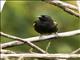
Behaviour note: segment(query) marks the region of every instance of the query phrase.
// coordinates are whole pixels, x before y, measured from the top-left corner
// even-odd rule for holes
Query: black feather
[[[37,19],[34,23],[34,28],[38,33],[43,34],[47,34],[56,33],[58,31],[57,24],[55,24],[53,19],[49,16],[45,15],[41,15],[41,18],[40,16],[38,21]]]

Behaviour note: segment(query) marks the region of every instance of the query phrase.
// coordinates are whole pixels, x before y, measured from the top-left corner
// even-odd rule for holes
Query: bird
[[[41,34],[49,34],[56,33],[58,30],[57,25],[58,25],[50,16],[46,15],[42,15],[39,17],[38,18],[35,22],[34,20],[33,26],[35,31]]]

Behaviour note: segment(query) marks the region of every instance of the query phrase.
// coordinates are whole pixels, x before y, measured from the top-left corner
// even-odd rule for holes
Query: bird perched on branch
[[[58,31],[57,24],[50,16],[45,15],[41,15],[41,16],[37,18],[39,19],[35,21],[33,25],[35,30],[39,33],[42,34],[47,34],[56,33]]]

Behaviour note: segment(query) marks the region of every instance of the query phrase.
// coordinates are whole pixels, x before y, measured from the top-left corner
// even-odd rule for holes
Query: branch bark
[[[7,34],[6,34],[2,32],[0,32],[1,35],[8,38],[13,38],[11,39],[17,40],[21,42],[26,43],[33,48],[34,48],[43,53],[47,53],[47,52],[37,46],[29,41],[25,41],[24,39],[14,36]]]
[[[8,50],[0,49],[0,53],[3,54],[10,54],[10,53],[14,54],[16,53],[10,50]]]
[[[1,4],[0,8],[0,12],[2,12],[3,7],[6,1],[7,0],[1,0],[3,1],[0,0],[0,6]]]
[[[79,14],[80,12],[80,0],[77,0],[76,4],[77,3]]]
[[[32,41],[30,42],[38,41],[42,41],[46,39],[49,39],[57,37],[60,38],[61,37],[65,37],[77,35],[80,35],[80,30],[76,30],[72,31],[66,32],[59,33],[58,32],[56,36],[56,34],[46,35],[33,37],[27,38],[23,38],[25,39],[21,38],[7,34],[6,34],[2,32],[0,32],[0,35],[3,36],[8,37],[6,38],[16,39],[14,40],[20,39],[24,41]],[[17,41],[10,41],[12,42],[2,43],[1,46],[3,48],[5,48],[18,45],[23,44],[23,42]]]
[[[33,53],[26,53],[24,54],[1,54],[1,58],[8,57],[20,57],[21,56],[26,57],[30,57],[43,58],[80,58],[80,54],[45,54]]]
[[[50,0],[48,1],[43,1],[49,3],[53,5],[57,6],[62,9],[66,12],[77,17],[80,17],[80,14],[72,10],[73,9],[77,10],[78,12],[78,7],[75,6],[71,4],[66,3],[61,1]]]
[[[71,53],[74,54],[80,51],[80,48],[76,49],[76,50]]]
[[[78,10],[78,7],[74,5],[64,2],[57,0],[59,1],[54,0],[50,1],[54,4],[54,2],[57,6],[58,4],[64,7],[76,10]]]

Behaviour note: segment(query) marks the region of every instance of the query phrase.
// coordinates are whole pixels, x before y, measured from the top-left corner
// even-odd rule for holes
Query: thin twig
[[[80,48],[77,49],[71,53],[73,54],[78,53],[76,52],[80,51]]]
[[[47,52],[51,44],[51,41],[49,41],[46,47],[46,50]]]
[[[17,60],[21,60],[24,59],[24,56],[20,56]]]
[[[32,47],[43,53],[48,53],[36,45],[32,43],[29,41],[26,42]]]

